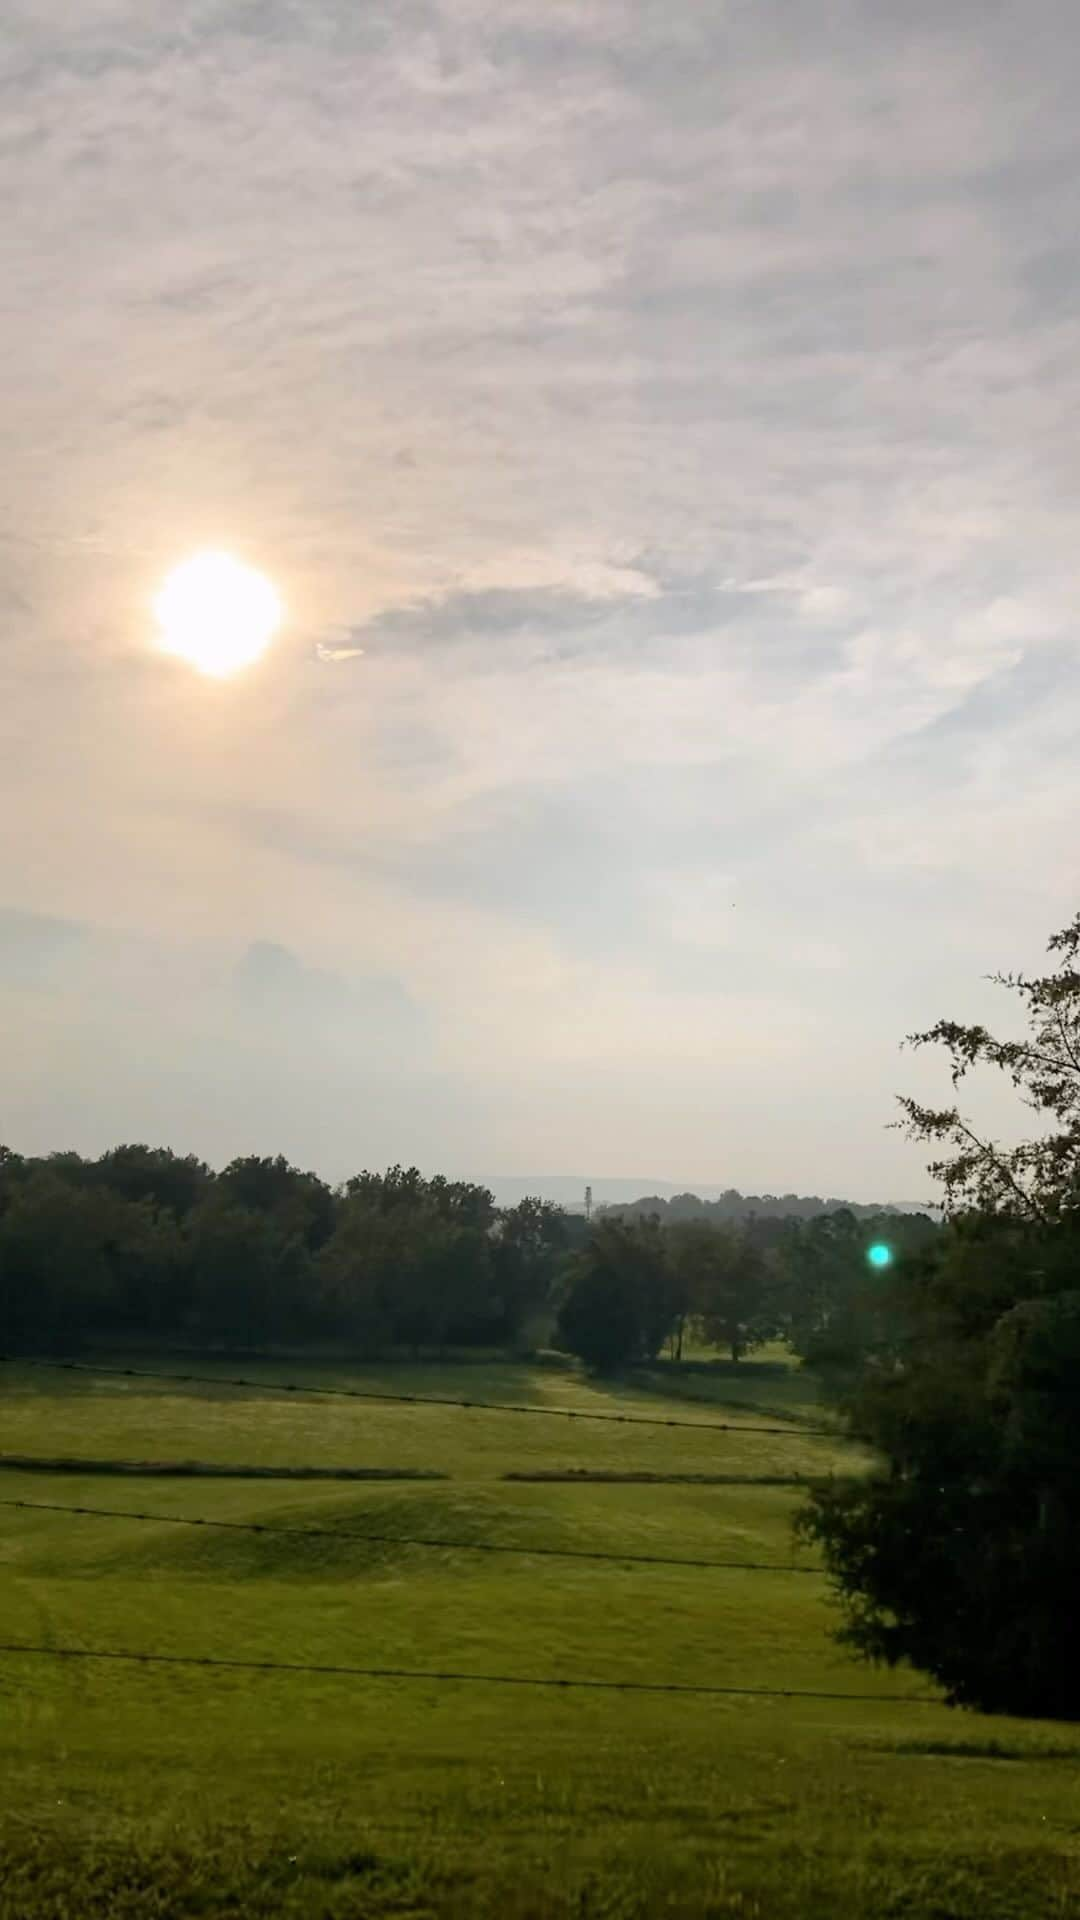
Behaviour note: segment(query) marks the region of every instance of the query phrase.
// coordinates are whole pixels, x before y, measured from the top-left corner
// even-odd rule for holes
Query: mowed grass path
[[[493,1674],[812,1690],[881,1697],[853,1701],[558,1691],[218,1669],[134,1667],[0,1655],[0,1915],[6,1920],[83,1915],[652,1915],[1006,1917],[1080,1914],[1080,1731],[960,1715],[912,1698],[929,1690],[917,1676],[873,1673],[835,1648],[827,1582],[785,1570],[813,1563],[790,1539],[797,1489],[764,1482],[825,1471],[845,1458],[839,1443],[796,1431],[814,1412],[805,1380],[746,1362],[741,1369],[612,1389],[535,1367],[262,1370],[263,1377],[704,1419],[793,1421],[792,1437],[669,1430],[2,1369],[0,1373],[0,1453],[252,1465],[340,1465],[438,1469],[447,1480],[364,1484],[0,1473],[0,1497],[388,1534],[390,1541],[257,1535],[0,1508],[0,1639],[48,1645]],[[640,1567],[412,1547],[400,1535],[765,1561],[770,1573]],[[729,1485],[505,1481],[506,1474],[576,1470],[724,1474]]]

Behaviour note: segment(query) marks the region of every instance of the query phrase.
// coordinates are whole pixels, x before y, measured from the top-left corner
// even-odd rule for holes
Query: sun
[[[282,621],[282,604],[268,577],[223,552],[202,552],[181,563],[167,576],[154,602],[162,650],[186,660],[202,674],[224,678],[252,664],[263,654]]]

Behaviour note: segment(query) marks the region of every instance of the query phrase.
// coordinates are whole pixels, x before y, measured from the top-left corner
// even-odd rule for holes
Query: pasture
[[[154,1665],[0,1652],[0,1916],[5,1920],[155,1916],[599,1916],[704,1915],[797,1919],[1048,1920],[1080,1912],[1080,1730],[950,1712],[917,1675],[877,1673],[848,1658],[828,1636],[835,1617],[826,1582],[790,1535],[800,1480],[848,1463],[842,1442],[803,1430],[821,1420],[806,1377],[749,1359],[738,1370],[666,1371],[617,1389],[536,1365],[228,1368],[254,1378],[679,1419],[695,1427],[632,1425],[4,1366],[0,1371],[0,1457],[0,1501],[0,1530],[0,1642],[50,1649],[151,1653],[252,1665]],[[501,1684],[535,1679],[667,1685],[657,1692]],[[735,1566],[648,1565],[621,1555],[741,1563]],[[433,1679],[288,1669],[392,1668]],[[89,1507],[153,1515],[141,1520],[45,1509]],[[284,1478],[308,1468],[379,1478]],[[145,1356],[142,1365],[183,1371],[182,1361]]]

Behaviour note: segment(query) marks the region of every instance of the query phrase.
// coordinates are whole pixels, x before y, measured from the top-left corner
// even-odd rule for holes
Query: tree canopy
[[[932,1149],[948,1207],[945,1231],[898,1262],[887,1281],[889,1338],[867,1354],[848,1403],[853,1432],[873,1448],[881,1464],[868,1476],[835,1482],[815,1492],[801,1524],[821,1544],[844,1601],[843,1637],[874,1660],[910,1662],[938,1679],[951,1700],[992,1711],[1080,1718],[1080,1679],[1069,1659],[1080,1580],[1080,1071],[1080,917],[1049,943],[1058,964],[1039,977],[995,975],[1020,1003],[1027,1035],[1001,1041],[982,1026],[943,1021],[911,1041],[945,1048],[955,1091],[979,1065],[1006,1074],[1040,1125],[1035,1137],[1007,1147],[981,1136],[956,1104],[937,1110],[903,1099],[904,1126]]]
[[[373,1350],[396,1345],[497,1344],[516,1340],[532,1314],[547,1302],[570,1234],[563,1214],[540,1200],[499,1211],[486,1188],[398,1167],[360,1174],[337,1190],[281,1157],[239,1157],[215,1175],[202,1161],[143,1145],[124,1145],[91,1160],[67,1151],[32,1160],[0,1148],[0,1340],[23,1348],[67,1346],[118,1334],[255,1344],[344,1339]]]
[[[611,1219],[598,1222],[570,1269],[557,1323],[557,1337],[568,1350],[579,1355],[592,1370],[601,1373],[616,1371],[638,1360],[654,1357],[663,1343],[672,1317],[665,1249],[658,1222],[643,1219],[632,1223]]]

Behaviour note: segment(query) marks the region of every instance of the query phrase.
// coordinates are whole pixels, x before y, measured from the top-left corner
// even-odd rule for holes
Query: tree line
[[[909,1211],[881,1203],[857,1203],[845,1199],[787,1193],[744,1194],[736,1189],[728,1189],[714,1199],[704,1199],[691,1190],[670,1196],[644,1195],[635,1201],[601,1203],[596,1210],[599,1216],[629,1220],[654,1216],[665,1224],[701,1218],[737,1224],[754,1217],[801,1220],[849,1211],[857,1219],[874,1221],[885,1215]]]
[[[558,1264],[583,1228],[545,1200],[530,1200],[499,1210],[485,1187],[395,1167],[381,1174],[364,1172],[336,1189],[281,1157],[240,1157],[216,1174],[201,1160],[160,1147],[121,1145],[92,1160],[67,1152],[31,1159],[0,1147],[0,1335],[9,1347],[34,1348],[122,1334],[256,1345],[338,1340],[368,1350],[510,1343],[519,1337],[529,1316],[548,1301]]]
[[[539,1198],[499,1209],[485,1187],[399,1167],[360,1174],[336,1189],[281,1157],[238,1157],[217,1174],[197,1157],[130,1143],[91,1159],[69,1152],[28,1159],[0,1147],[0,1336],[9,1348],[50,1347],[118,1336],[257,1346],[339,1341],[360,1352],[506,1346],[553,1341],[596,1371],[617,1371],[665,1353],[680,1360],[689,1336],[738,1358],[767,1339],[782,1336],[807,1359],[824,1363],[862,1337],[873,1297],[865,1267],[866,1242],[876,1228],[913,1243],[933,1227],[901,1215],[867,1223],[848,1209],[804,1223],[761,1215],[736,1225],[714,1220],[600,1217],[592,1225]]]
[[[932,1240],[938,1230],[927,1216],[893,1214],[859,1218],[847,1208],[807,1221],[758,1215],[735,1224],[700,1217],[665,1222],[655,1214],[600,1216],[578,1254],[564,1267],[556,1323],[556,1341],[596,1371],[616,1371],[667,1354],[681,1361],[687,1339],[727,1352],[733,1362],[772,1339],[784,1340],[801,1359],[838,1376],[855,1364],[874,1336],[882,1308],[882,1286],[868,1259],[869,1248],[879,1242],[893,1259]]]

